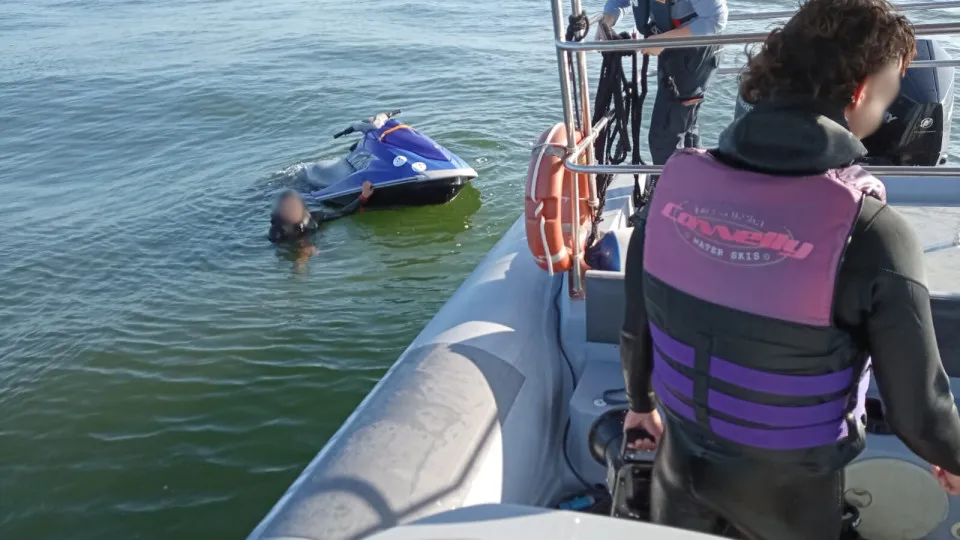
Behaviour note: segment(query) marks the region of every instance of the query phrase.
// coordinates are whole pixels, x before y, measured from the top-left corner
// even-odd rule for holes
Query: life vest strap
[[[672,19],[673,29],[679,28],[684,24],[696,18],[698,16],[695,14],[691,14],[684,17],[677,19]]]

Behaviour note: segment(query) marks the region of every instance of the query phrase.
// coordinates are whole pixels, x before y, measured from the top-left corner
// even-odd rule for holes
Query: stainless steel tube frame
[[[565,125],[567,133],[567,155],[574,155],[577,145],[572,99],[572,92],[569,74],[569,64],[564,50],[558,47],[556,52],[559,71]],[[583,292],[582,276],[580,270],[583,254],[578,241],[573,241],[573,268],[571,273],[572,285],[571,295],[577,297],[582,296]],[[565,43],[565,30],[563,18],[563,5],[562,0],[551,0],[551,4],[555,37],[556,43]],[[579,182],[574,181],[572,188],[573,220],[571,233],[574,239],[580,239],[579,192]],[[585,69],[580,75],[585,75]]]
[[[740,13],[730,14],[728,20],[730,21],[753,20],[758,20],[778,18],[786,18],[794,15],[797,11],[793,10],[791,11],[774,11],[750,13]],[[926,9],[949,8],[960,8],[960,1],[954,0],[947,1],[915,2],[894,4],[901,11],[917,9],[928,10]]]
[[[586,56],[586,52],[582,51],[577,51],[576,57],[580,91],[582,120],[581,121],[581,126],[589,126],[592,121],[590,91],[588,80]],[[593,212],[597,211],[599,207],[599,203],[595,175],[588,175],[589,196],[588,203]],[[592,145],[586,148],[586,156],[587,164],[592,166],[595,162],[594,150]],[[573,14],[577,14],[582,12],[581,0],[571,0]],[[583,132],[582,136],[588,135]],[[585,39],[589,39],[588,35]]]
[[[907,68],[911,69],[937,67],[960,67],[960,60],[953,59],[949,60],[921,60],[912,62]],[[714,73],[718,75],[738,74],[743,71],[744,67],[721,67]]]
[[[770,34],[766,32],[758,33],[728,34],[706,36],[700,36],[681,38],[653,38],[642,40],[627,40],[576,42],[565,42],[560,35],[556,41],[556,48],[566,51],[632,51],[644,48],[669,48],[700,47],[714,45],[727,45],[748,44],[762,42]],[[920,36],[955,34],[960,33],[960,23],[932,23],[914,25],[915,35]]]
[[[960,167],[903,166],[863,166],[864,169],[876,176],[897,177],[960,177]],[[656,165],[603,165],[589,166],[576,164],[569,158],[564,166],[575,172],[582,173],[591,172],[595,174],[659,174],[664,166]]]

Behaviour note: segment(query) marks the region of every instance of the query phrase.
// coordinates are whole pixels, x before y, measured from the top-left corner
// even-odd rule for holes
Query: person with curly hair
[[[715,150],[681,150],[668,161],[649,204],[641,211],[629,245],[625,272],[626,312],[621,338],[621,355],[630,409],[624,421],[628,436],[643,429],[652,437],[629,443],[639,449],[659,448],[653,472],[651,515],[656,523],[714,533],[729,525],[753,540],[838,540],[844,532],[843,469],[865,448],[866,394],[872,368],[892,431],[916,454],[933,465],[933,474],[947,493],[960,494],[960,419],[937,347],[920,243],[905,218],[885,203],[884,185],[856,164],[867,152],[860,140],[877,130],[917,49],[912,24],[885,0],[808,0],[784,26],[772,32],[748,64],[740,92],[753,108],[725,129]]]

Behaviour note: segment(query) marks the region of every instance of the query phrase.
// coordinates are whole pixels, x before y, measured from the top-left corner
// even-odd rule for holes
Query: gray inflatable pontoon
[[[249,540],[411,540],[415,539],[540,540],[631,538],[694,540],[707,536],[609,517],[549,509],[565,497],[589,487],[605,485],[607,470],[590,456],[587,433],[602,414],[624,406],[618,344],[624,309],[623,273],[588,271],[582,280],[540,270],[529,251],[522,217],[515,223],[442,308],[249,536]],[[860,512],[859,533],[868,540],[960,539],[960,500],[946,496],[925,464],[892,435],[869,434],[867,448],[847,469],[845,499]],[[945,291],[932,300],[941,354],[958,394],[960,377],[960,297],[955,277],[960,265],[958,230],[960,219],[960,168],[917,167],[914,178],[904,178],[904,166],[874,170],[885,180],[889,203],[902,206],[926,243],[930,288]],[[617,175],[607,191],[600,230],[615,233],[623,261],[631,228],[633,175]],[[560,0],[552,0],[558,49],[588,46],[564,42]],[[568,132],[573,132],[570,79],[560,76]],[[568,141],[566,166],[578,170],[578,153],[590,147],[589,140],[578,146]],[[872,387],[867,411],[882,423],[882,406]],[[936,25],[939,32],[960,32],[960,25]],[[577,55],[580,75],[587,73],[583,53]],[[744,36],[722,36],[731,43],[744,43]],[[566,55],[557,55],[563,74],[567,67]],[[588,95],[586,81],[579,77],[581,95]],[[635,167],[627,172],[651,172],[649,167]],[[573,0],[573,12],[580,13],[579,0]],[[570,295],[580,286],[586,295]]]

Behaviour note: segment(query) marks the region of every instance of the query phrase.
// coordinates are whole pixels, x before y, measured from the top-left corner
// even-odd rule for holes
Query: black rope
[[[581,11],[581,13],[577,15],[570,15],[568,19],[568,25],[566,35],[565,37],[566,41],[574,41],[579,42],[586,38],[589,31],[590,25],[589,17],[587,16],[585,11]]]
[[[642,55],[642,61],[638,61],[638,52],[610,52],[604,53],[594,106],[592,122],[596,124],[604,116],[610,117],[607,129],[599,134],[594,143],[595,156],[598,164],[622,164],[629,156],[633,165],[644,164],[640,151],[640,135],[642,123],[642,107],[648,91],[647,78],[649,55]],[[592,245],[596,240],[600,220],[605,203],[605,193],[614,176],[607,174],[596,176],[599,203],[587,245]],[[628,33],[617,34],[606,24],[601,22],[601,30],[608,40],[631,39]],[[639,185],[639,175],[635,175],[633,199],[635,207],[639,207],[642,190]],[[631,77],[628,79],[623,67],[623,58],[631,57]]]
[[[633,132],[634,141],[633,148],[633,164],[644,164],[640,154],[640,135],[642,120],[642,107],[648,92],[648,82],[647,78],[649,63],[649,55],[643,54],[639,77],[640,87],[637,102],[632,112]],[[635,208],[639,208],[644,201],[641,200],[642,195],[639,183],[639,174],[634,174],[634,181],[633,202]],[[637,92],[636,84],[637,78],[637,58],[634,54],[633,63],[633,68],[635,76],[634,81],[634,92]]]

